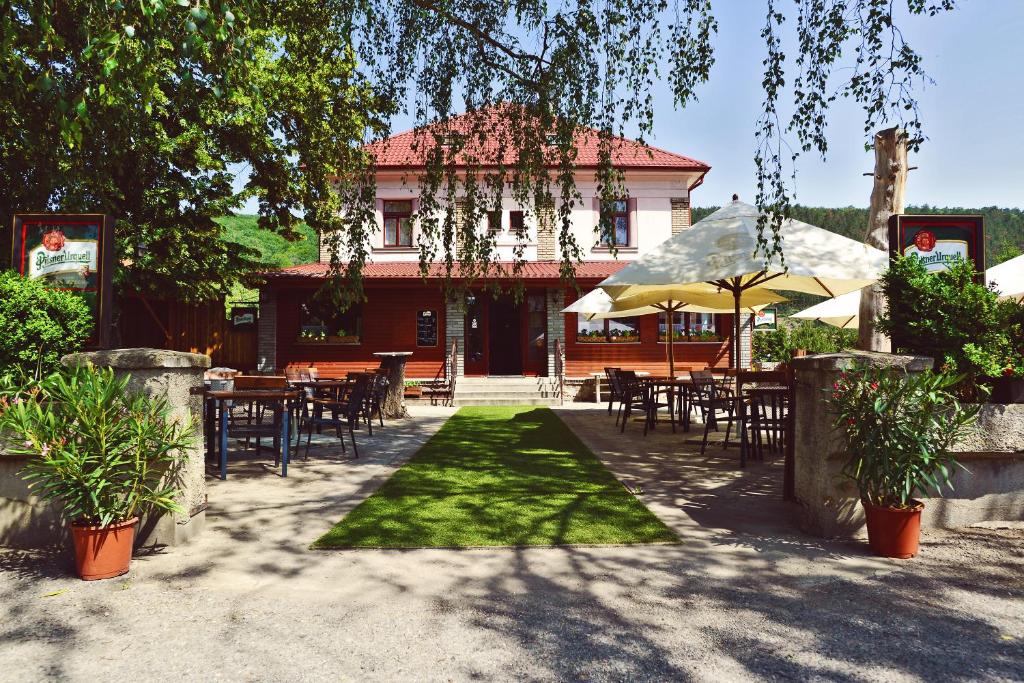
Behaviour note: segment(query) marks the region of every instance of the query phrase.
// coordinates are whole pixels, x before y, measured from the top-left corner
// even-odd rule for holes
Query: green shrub
[[[90,334],[93,322],[89,308],[78,294],[46,288],[41,281],[24,278],[13,272],[0,272],[0,374],[12,372],[32,375],[40,377],[58,368],[60,356],[79,350]]]
[[[976,419],[981,405],[962,405],[952,391],[964,378],[944,373],[925,372],[908,374],[901,370],[859,368],[842,373],[831,389],[826,401],[834,418],[833,426],[846,435],[848,459],[842,472],[857,483],[861,499],[876,506],[906,508],[912,506],[914,494],[941,493],[942,486],[951,486],[951,477],[959,465],[950,449],[963,438]]]
[[[753,353],[753,360],[759,362],[788,362],[792,359],[794,351],[798,349],[805,350],[809,353],[833,353],[853,346],[857,336],[856,330],[847,330],[809,320],[803,320],[794,323],[783,320],[777,330],[755,332],[752,339]]]
[[[31,456],[21,474],[36,495],[59,504],[68,520],[103,526],[127,520],[149,509],[181,512],[181,507],[175,502],[177,469],[184,455],[183,451],[193,443],[194,427],[190,421],[181,424],[171,419],[167,400],[127,392],[128,376],[118,378],[111,369],[82,367],[48,376],[26,391],[6,387],[0,394],[0,430],[11,453]]]
[[[970,384],[978,377],[1016,374],[1024,365],[1024,306],[1011,300],[1000,299],[996,291],[976,282],[973,264],[959,259],[946,271],[929,273],[917,257],[895,259],[881,279],[888,299],[888,312],[879,319],[879,328],[892,338],[895,350],[928,356],[934,359],[937,367],[965,374]]]

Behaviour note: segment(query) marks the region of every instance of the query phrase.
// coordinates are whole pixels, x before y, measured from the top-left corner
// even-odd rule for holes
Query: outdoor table
[[[689,407],[689,391],[693,386],[693,379],[662,376],[646,376],[638,379],[654,388],[667,388],[669,410],[673,433],[675,433],[675,415],[677,396],[680,404],[679,410],[684,432],[689,432],[690,428]]]
[[[289,417],[290,412],[288,402],[299,398],[299,391],[289,389],[281,390],[262,389],[258,390],[204,391],[207,400],[214,403],[219,414],[219,452],[220,478],[226,481],[227,475],[228,432],[228,413],[226,403],[230,401],[268,401],[281,402],[274,409],[275,415],[280,411],[282,424],[280,437],[282,477],[286,477],[289,455],[288,451],[290,442]]]
[[[387,392],[381,404],[380,409],[384,416],[388,418],[401,418],[407,416],[404,400],[405,368],[408,359],[413,352],[407,351],[403,352],[375,352],[373,355],[381,359],[380,369],[386,369],[388,382]]]

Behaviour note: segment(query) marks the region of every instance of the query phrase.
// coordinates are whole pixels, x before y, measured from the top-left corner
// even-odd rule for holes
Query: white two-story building
[[[377,229],[372,238],[370,260],[363,272],[366,301],[342,313],[326,311],[311,299],[328,272],[330,256],[322,247],[320,262],[288,267],[271,274],[261,292],[259,359],[262,370],[317,366],[324,375],[364,369],[376,364],[375,351],[411,351],[407,377],[434,378],[454,341],[458,348],[458,372],[467,375],[547,375],[553,372],[556,339],[564,350],[566,376],[583,377],[609,366],[664,370],[666,319],[655,315],[591,322],[560,311],[578,295],[560,279],[556,230],[538,224],[536,213],[506,197],[499,212],[492,212],[478,229],[494,231],[500,259],[512,261],[518,232],[525,232],[526,265],[521,274],[526,294],[518,302],[510,295],[494,296],[480,289],[457,301],[443,299],[441,266],[426,279],[420,276],[417,225],[409,218],[417,209],[416,169],[421,167],[411,132],[395,135],[377,146]],[[577,186],[584,199],[571,214],[576,239],[586,252],[575,274],[584,293],[627,262],[690,225],[691,190],[699,186],[710,167],[701,161],[625,139],[615,140],[613,162],[624,174],[626,196],[606,207],[614,226],[615,254],[596,234],[601,208],[596,197],[597,134],[579,135]],[[677,314],[676,329],[684,332],[674,348],[677,368],[727,367],[731,315]]]

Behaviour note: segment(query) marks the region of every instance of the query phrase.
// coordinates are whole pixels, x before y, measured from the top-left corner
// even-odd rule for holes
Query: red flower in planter
[[[1011,377],[1015,375],[1016,371],[1013,366],[1007,366],[1003,371],[1003,376],[1007,377]]]

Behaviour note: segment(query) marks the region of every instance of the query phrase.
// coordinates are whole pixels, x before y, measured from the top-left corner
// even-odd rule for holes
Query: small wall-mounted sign
[[[891,255],[917,256],[930,272],[946,270],[957,257],[972,261],[982,283],[985,269],[984,254],[984,217],[980,215],[912,215],[900,214],[889,217],[889,243]]]
[[[254,307],[236,307],[232,309],[232,325],[236,328],[242,328],[254,326],[257,321],[257,309]]]
[[[13,241],[12,266],[20,274],[26,277],[43,280],[48,287],[76,292],[86,301],[93,313],[94,329],[86,346],[105,348],[109,346],[110,319],[113,265],[113,218],[102,214],[17,214],[13,220]]]
[[[438,345],[438,318],[434,310],[421,310],[417,312],[416,329],[417,347],[433,347]]]
[[[753,313],[753,329],[756,331],[777,330],[777,308],[773,307],[767,307]]]

